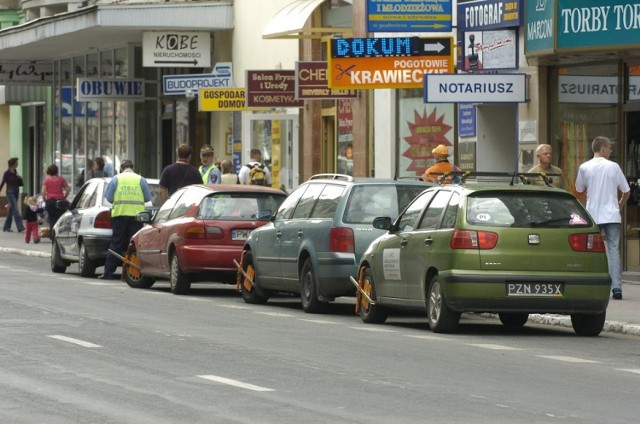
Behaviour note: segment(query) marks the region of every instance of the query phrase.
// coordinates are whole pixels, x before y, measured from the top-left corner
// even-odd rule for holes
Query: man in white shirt
[[[580,166],[576,180],[576,190],[580,193],[587,192],[587,202],[586,207],[604,234],[607,247],[607,252],[609,271],[612,281],[612,291],[614,299],[622,299],[622,290],[621,283],[622,273],[619,243],[621,231],[621,210],[629,198],[630,194],[630,187],[619,165],[609,159],[612,150],[610,138],[599,136],[592,141],[592,149],[594,153],[594,157]]]
[[[250,154],[251,160],[241,168],[238,174],[238,177],[240,184],[256,184],[268,186],[271,186],[272,182],[270,172],[267,166],[262,163],[262,152],[258,149],[251,149]],[[260,182],[251,181],[251,172],[254,167],[259,167],[260,171]]]

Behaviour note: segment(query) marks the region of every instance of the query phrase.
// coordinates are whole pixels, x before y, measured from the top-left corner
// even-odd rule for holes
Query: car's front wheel
[[[253,253],[249,250],[244,253],[241,266],[245,274],[242,274],[240,287],[243,300],[247,303],[252,304],[264,304],[268,301],[269,297],[256,283],[256,275],[253,257]]]
[[[308,257],[303,264],[300,274],[299,279],[301,300],[303,311],[309,313],[321,313],[325,311],[327,306],[327,302],[320,301],[317,294],[318,290],[316,276],[310,259]]]
[[[429,285],[427,304],[427,312],[429,325],[432,331],[438,333],[450,333],[455,332],[459,323],[460,313],[454,312],[447,306],[443,291],[437,275],[434,275]]]
[[[190,291],[191,282],[187,275],[183,273],[180,265],[178,256],[176,252],[171,256],[170,269],[170,285],[172,293],[177,294],[186,294]]]
[[[388,309],[380,305],[371,303],[364,295],[360,294],[359,314],[363,322],[380,324],[385,322],[389,313]],[[376,297],[376,291],[373,277],[371,269],[368,267],[363,270],[363,280],[362,291],[368,295],[370,299],[375,301]]]
[[[79,243],[79,257],[78,266],[79,272],[82,277],[95,277],[95,271],[97,267],[94,261],[90,259],[84,243],[81,240]]]
[[[141,270],[131,265],[141,266],[141,262],[137,252],[136,248],[132,243],[127,252],[127,263],[123,264],[123,271],[125,282],[132,288],[137,288],[141,289],[150,288],[156,280],[150,277],[146,277],[142,274]]]
[[[515,329],[523,327],[528,320],[530,314],[526,313],[499,313],[499,318],[503,325],[508,328]]]
[[[51,268],[52,272],[57,273],[64,273],[68,267],[68,263],[62,259],[59,246],[55,239],[52,241],[51,264]]]
[[[571,320],[574,330],[578,335],[591,337],[598,336],[601,332],[604,326],[606,318],[606,311],[598,314],[571,314]]]

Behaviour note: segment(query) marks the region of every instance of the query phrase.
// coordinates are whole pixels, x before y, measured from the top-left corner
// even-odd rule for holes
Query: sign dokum
[[[211,41],[209,32],[152,32],[148,31],[143,33],[143,66],[148,67],[207,67],[211,66]]]
[[[91,101],[95,100],[100,101],[104,100],[123,101],[143,101],[145,96],[143,79],[101,79],[79,78],[77,80],[76,101]]]
[[[424,84],[424,103],[521,103],[526,102],[526,74],[450,74],[448,75],[425,75]]]
[[[192,90],[196,95],[200,88],[227,88],[232,86],[232,65],[230,62],[216,63],[211,74],[163,75],[163,95],[184,95],[187,90]]]

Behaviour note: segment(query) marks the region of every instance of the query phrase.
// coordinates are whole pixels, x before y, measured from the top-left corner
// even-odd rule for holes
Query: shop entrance
[[[263,162],[268,166],[272,176],[272,186],[276,188],[283,187],[288,190],[297,187],[299,183],[298,158],[298,115],[288,114],[253,114],[244,116],[242,135],[244,133],[242,144],[242,161],[241,165],[249,161],[251,149],[261,149]]]
[[[518,105],[514,103],[506,103],[502,104],[482,104],[477,107],[477,136],[476,159],[476,171],[514,172],[517,165],[518,155],[517,151],[518,145],[518,138],[516,127],[518,120],[517,111]]]
[[[624,227],[626,230],[622,238],[627,240],[623,245],[625,251],[623,255],[624,263],[624,269],[631,271],[640,271],[640,105],[637,105],[638,111],[629,111],[625,113],[625,133],[624,137],[626,149],[624,171],[631,189],[631,195],[626,208]]]

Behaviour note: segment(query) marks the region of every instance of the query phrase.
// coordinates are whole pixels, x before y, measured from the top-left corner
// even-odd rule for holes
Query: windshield
[[[372,184],[353,186],[343,219],[344,223],[371,224],[376,217],[391,217],[393,222],[398,216],[414,198],[428,187],[425,185],[404,185],[388,184],[384,185]]]
[[[472,225],[491,226],[504,226],[528,228],[540,227],[545,228],[588,227],[593,225],[592,221],[587,212],[575,198],[567,194],[559,193],[524,192],[481,192],[468,197],[466,218],[468,223]]]
[[[286,196],[277,194],[239,193],[220,193],[213,194],[204,198],[198,212],[198,218],[203,219],[230,220],[240,221],[245,220],[255,220],[259,211],[270,211],[272,214],[276,212]]]

